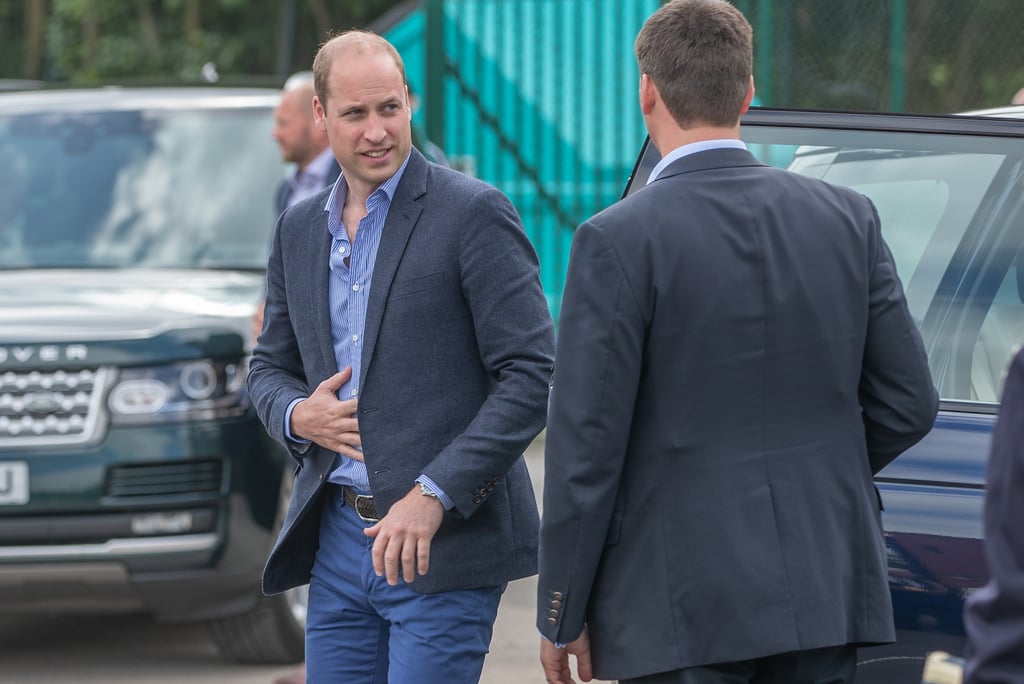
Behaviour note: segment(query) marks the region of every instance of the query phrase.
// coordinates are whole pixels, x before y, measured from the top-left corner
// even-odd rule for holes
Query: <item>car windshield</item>
[[[284,168],[271,137],[272,112],[266,108],[151,111],[44,112],[0,117],[0,268],[228,268],[259,269],[265,266],[274,219],[272,198]]]

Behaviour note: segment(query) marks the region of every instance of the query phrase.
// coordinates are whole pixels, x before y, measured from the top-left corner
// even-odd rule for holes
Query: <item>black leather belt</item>
[[[359,517],[361,519],[366,522],[378,522],[379,518],[376,509],[373,496],[359,494],[350,487],[342,485],[344,502],[352,507]]]

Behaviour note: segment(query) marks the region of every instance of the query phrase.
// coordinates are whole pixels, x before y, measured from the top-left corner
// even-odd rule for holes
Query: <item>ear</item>
[[[654,108],[657,100],[661,98],[652,79],[646,74],[641,74],[639,92],[640,108],[644,116],[650,115]]]
[[[751,74],[749,82],[748,90],[743,103],[740,114],[743,114],[747,112],[755,95],[754,79]]]
[[[318,131],[325,132],[326,130],[326,112],[318,97],[314,95],[312,104],[313,104],[314,124]]]

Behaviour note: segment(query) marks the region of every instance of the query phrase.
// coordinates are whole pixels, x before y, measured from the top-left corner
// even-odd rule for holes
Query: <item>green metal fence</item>
[[[637,104],[638,77],[631,46],[644,20],[661,5],[660,0],[420,0],[402,20],[383,31],[405,57],[410,82],[424,103],[413,119],[443,149],[456,166],[503,189],[515,203],[542,261],[542,279],[553,313],[557,316],[572,231],[582,220],[618,199],[645,133]],[[1024,22],[1019,0],[732,0],[754,25],[755,75],[759,104],[786,107],[887,111],[952,112],[1005,104],[1024,83],[1024,53],[1019,48]]]
[[[572,233],[579,223],[619,198],[645,134],[637,103],[638,76],[632,50],[633,41],[644,20],[661,4],[654,0],[427,0],[422,8],[386,34],[405,57],[409,79],[425,103],[416,116],[431,140],[442,147],[453,165],[502,189],[514,203],[541,258],[541,277],[553,314],[557,316]],[[425,31],[425,43],[417,45],[416,32]]]

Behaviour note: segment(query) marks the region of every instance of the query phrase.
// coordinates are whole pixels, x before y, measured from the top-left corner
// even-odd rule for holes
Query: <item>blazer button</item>
[[[552,598],[556,600],[562,600],[564,597],[562,593],[560,592],[555,592],[552,594]]]
[[[553,600],[552,602],[551,600],[551,606],[554,608],[560,608],[561,604],[561,602],[557,600]]]
[[[483,500],[481,496],[477,495],[475,495],[472,500],[474,504],[480,504]]]
[[[548,615],[552,618],[557,618],[559,615],[559,611],[557,610],[550,610]]]
[[[556,625],[558,621],[557,620],[556,618],[552,617],[547,619],[547,621],[549,625]]]

